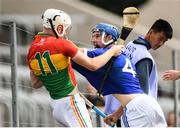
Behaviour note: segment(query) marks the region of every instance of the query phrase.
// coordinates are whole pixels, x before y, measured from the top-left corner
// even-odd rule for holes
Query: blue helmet
[[[102,32],[106,32],[104,33],[111,35],[113,40],[113,41],[117,41],[118,37],[119,39],[120,33],[117,27],[107,23],[100,23],[96,25],[92,30],[92,32],[98,31]]]

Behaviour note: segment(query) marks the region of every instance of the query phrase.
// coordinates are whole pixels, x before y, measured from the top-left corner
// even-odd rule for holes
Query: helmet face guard
[[[47,9],[44,13],[42,17],[43,21],[43,25],[44,27],[52,29],[57,38],[59,37],[63,37],[64,36],[69,32],[66,31],[71,30],[68,28],[71,28],[71,19],[69,15],[63,11],[55,9]],[[63,32],[60,34],[58,33],[57,28],[60,25],[64,26],[63,27]]]
[[[101,35],[102,39],[101,40],[103,44],[107,45],[113,42],[117,41],[117,39],[118,39],[120,34],[118,28],[110,24],[104,23],[100,23],[98,24],[92,29],[92,33],[98,31],[102,34]],[[112,40],[108,41],[109,42],[104,42],[104,39],[105,35],[111,35],[112,36]]]

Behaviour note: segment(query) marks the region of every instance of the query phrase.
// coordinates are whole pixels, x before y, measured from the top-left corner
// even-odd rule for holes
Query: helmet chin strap
[[[54,33],[57,39],[58,39],[58,36],[56,32],[51,19],[48,19],[52,30]]]
[[[112,44],[114,40],[112,39],[106,42],[104,42],[105,32],[103,31],[102,33],[101,40],[104,45],[107,45],[109,46],[109,44]],[[106,46],[106,47],[107,47],[108,46]]]

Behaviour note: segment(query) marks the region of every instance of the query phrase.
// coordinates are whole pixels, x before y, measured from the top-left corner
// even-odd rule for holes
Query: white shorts
[[[60,125],[62,127],[92,127],[92,125],[88,111],[86,107],[85,102],[80,96],[79,94],[75,94],[75,95],[70,96],[56,100],[52,99],[51,105],[53,109],[53,116]]]
[[[128,103],[124,109],[123,115],[121,117],[121,123],[122,127],[167,127],[167,124],[162,110],[160,106],[155,99],[145,94],[141,94],[143,95],[138,96]]]

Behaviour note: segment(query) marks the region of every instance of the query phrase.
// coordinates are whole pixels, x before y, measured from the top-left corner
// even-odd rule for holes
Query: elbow
[[[36,86],[31,86],[35,89],[38,89],[42,87]]]
[[[42,83],[40,82],[32,82],[32,87],[35,89],[40,89],[38,88],[42,87]]]
[[[40,87],[35,86],[31,86],[35,89],[39,89]]]
[[[89,70],[91,71],[95,71],[99,69],[100,67],[96,64],[98,63],[91,63],[90,67],[89,65]]]
[[[36,89],[41,88],[36,85],[32,84],[32,88]]]
[[[89,70],[94,71],[98,70],[98,68],[94,67],[93,67]]]

